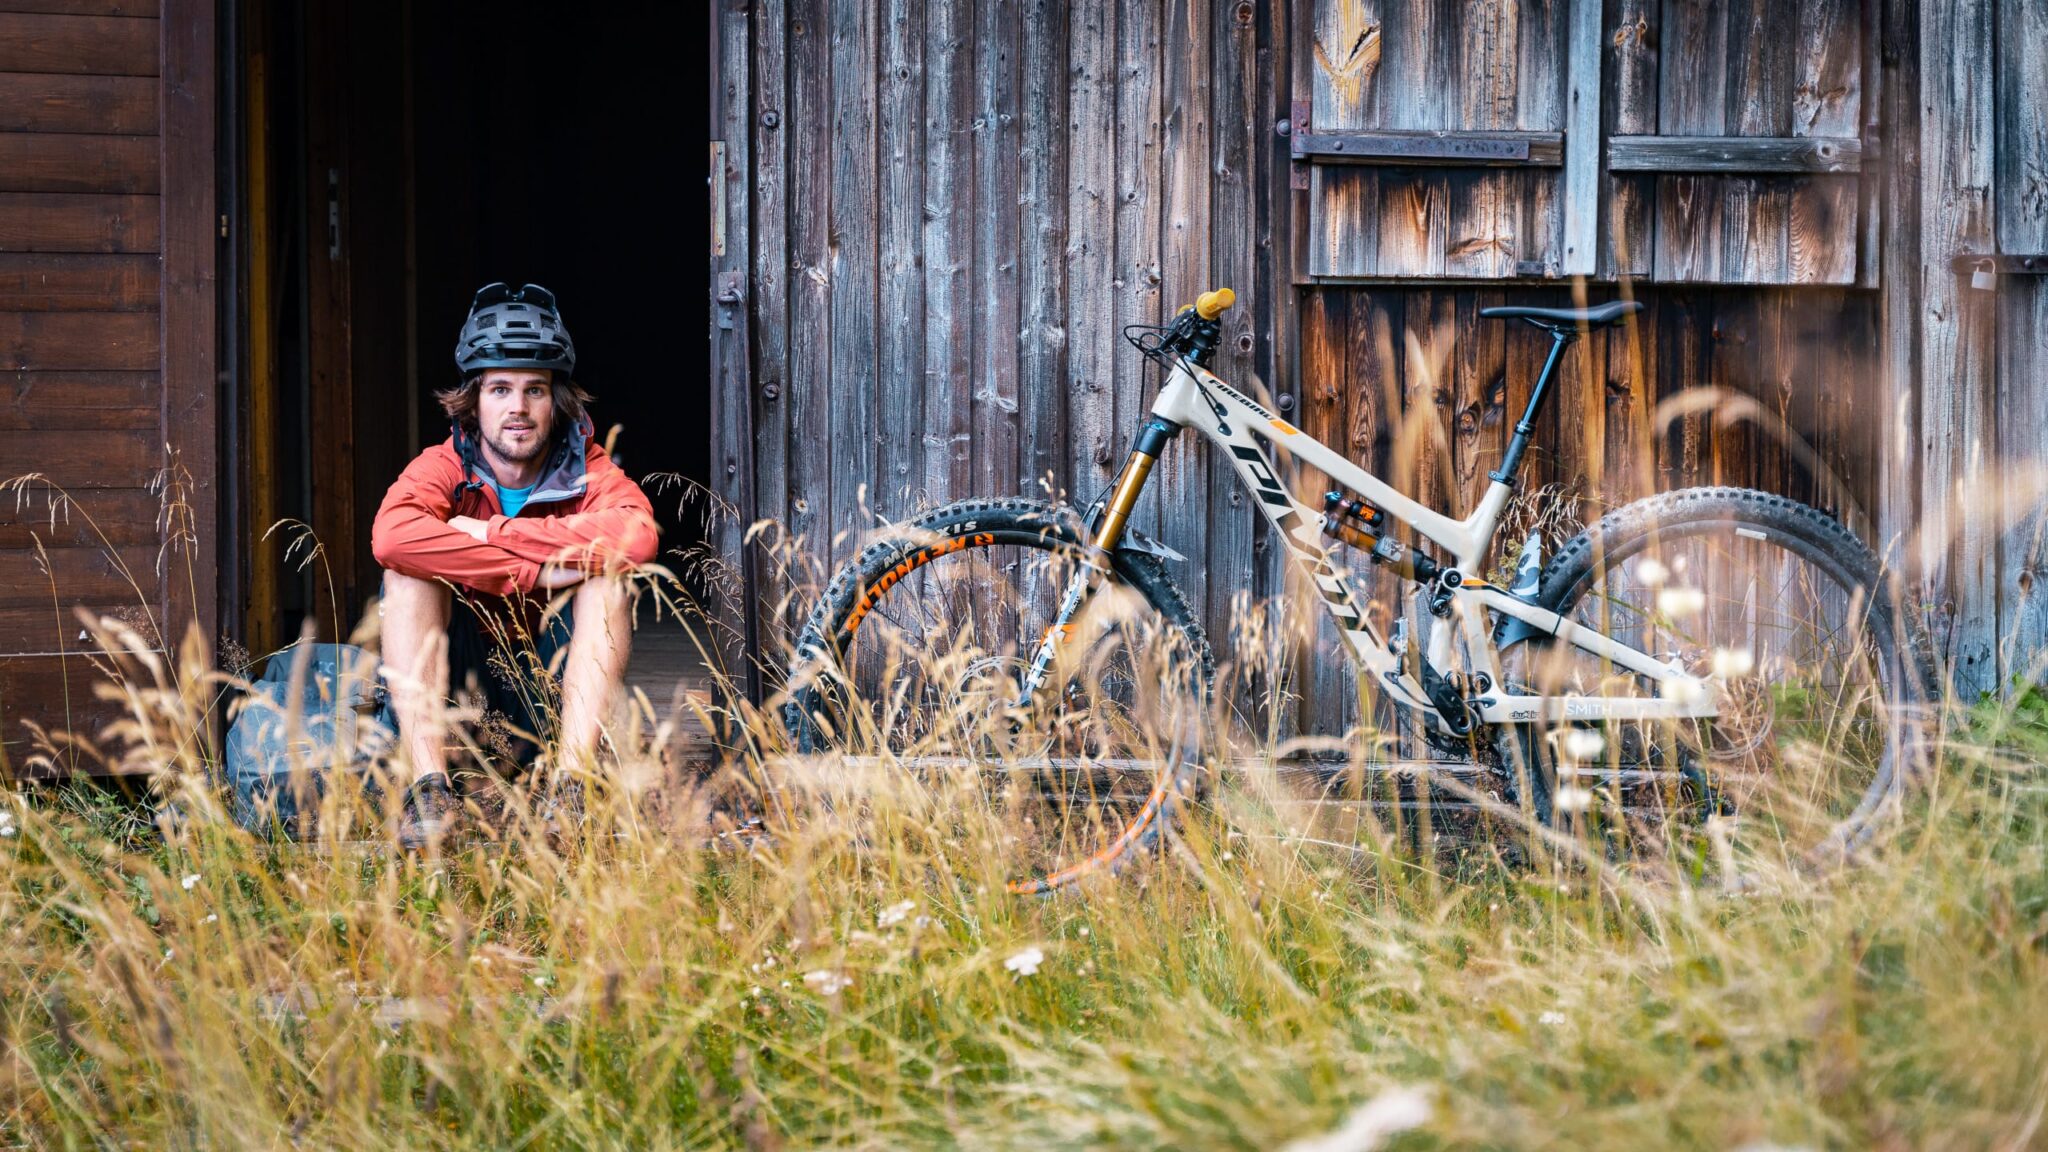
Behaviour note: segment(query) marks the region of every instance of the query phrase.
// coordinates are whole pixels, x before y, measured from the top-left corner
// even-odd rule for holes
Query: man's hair
[[[587,417],[587,406],[594,398],[562,372],[550,372],[554,414],[550,432],[550,439],[561,435]],[[435,392],[444,411],[468,437],[475,439],[479,434],[478,412],[480,384],[485,372],[471,374],[460,385]]]

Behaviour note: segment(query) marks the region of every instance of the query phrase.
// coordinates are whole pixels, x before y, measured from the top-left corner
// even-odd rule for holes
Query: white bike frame
[[[1433,714],[1437,712],[1417,677],[1371,626],[1346,567],[1333,561],[1322,532],[1323,513],[1299,501],[1275,469],[1267,445],[1318,469],[1399,523],[1405,523],[1451,558],[1459,582],[1443,584],[1463,634],[1470,672],[1484,673],[1490,687],[1475,698],[1477,716],[1490,723],[1672,719],[1714,716],[1718,695],[1714,681],[1687,673],[1675,659],[1666,662],[1532,604],[1479,577],[1512,488],[1495,478],[1469,518],[1456,521],[1418,504],[1182,356],[1152,406],[1153,415],[1199,433],[1225,454],[1334,620],[1353,657],[1396,702]],[[1504,690],[1498,651],[1482,608],[1515,619],[1652,682],[1656,696],[1522,695]],[[1425,656],[1440,674],[1452,668],[1454,629],[1431,628]]]

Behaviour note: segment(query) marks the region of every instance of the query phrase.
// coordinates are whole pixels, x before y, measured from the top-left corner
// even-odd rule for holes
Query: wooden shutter
[[[1849,284],[1857,282],[1864,115],[1865,41],[1862,0],[1611,0],[1602,31],[1607,51],[1601,120],[1606,133],[1607,207],[1600,266],[1602,277],[1630,276],[1665,282],[1772,284]]]
[[[1861,184],[1868,47],[1862,0],[1473,0],[1312,0],[1310,90],[1293,123],[1297,181],[1309,189],[1306,270],[1311,279],[1632,277],[1666,282],[1817,284],[1871,283],[1875,265],[1858,258],[1873,221]]]
[[[1513,4],[1486,0],[1463,7],[1422,0],[1315,0],[1311,28],[1313,61],[1308,125],[1295,124],[1294,154],[1310,171],[1309,274],[1314,277],[1410,277],[1491,278],[1558,274],[1563,216],[1558,193],[1563,156],[1566,4],[1561,1]]]

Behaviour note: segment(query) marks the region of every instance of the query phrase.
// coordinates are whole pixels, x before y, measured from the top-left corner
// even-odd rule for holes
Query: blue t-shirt
[[[503,514],[508,517],[516,517],[535,489],[538,485],[530,485],[524,488],[508,488],[493,480],[493,484],[498,493]]]

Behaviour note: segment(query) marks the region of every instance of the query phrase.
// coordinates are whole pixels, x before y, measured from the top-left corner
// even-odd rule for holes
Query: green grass
[[[515,820],[499,841],[427,861],[336,840],[297,846],[251,839],[225,820],[186,732],[208,680],[192,665],[135,698],[159,749],[160,786],[187,818],[153,825],[131,804],[81,791],[7,793],[0,877],[0,1139],[36,1146],[303,1147],[1272,1147],[1335,1130],[1358,1105],[1404,1087],[1427,1094],[1427,1122],[1394,1138],[1393,1147],[2040,1147],[2048,1085],[2048,701],[2036,693],[1959,714],[1926,783],[1863,865],[1814,877],[1744,850],[1733,871],[1689,831],[1662,852],[1504,862],[1489,839],[1419,857],[1382,830],[1337,847],[1294,836],[1258,789],[1234,788],[1190,821],[1178,847],[1077,895],[1030,901],[1003,895],[1002,828],[969,790],[844,780],[829,761],[813,766],[837,804],[797,787],[769,846],[718,850],[703,797],[668,794],[660,821],[620,796],[593,802],[588,836],[564,846]],[[338,792],[325,818],[377,819]]]

